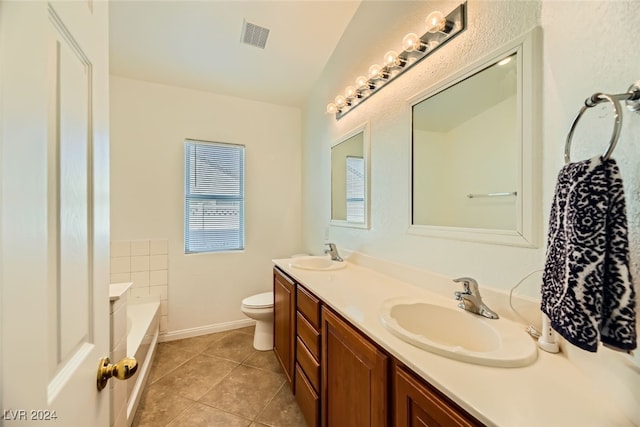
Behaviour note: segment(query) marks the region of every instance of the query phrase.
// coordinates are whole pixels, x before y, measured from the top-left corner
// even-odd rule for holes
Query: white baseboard
[[[158,340],[160,342],[165,342],[194,337],[214,333],[237,329],[255,325],[255,320],[247,318],[239,320],[204,326],[175,331],[171,331],[161,335]]]

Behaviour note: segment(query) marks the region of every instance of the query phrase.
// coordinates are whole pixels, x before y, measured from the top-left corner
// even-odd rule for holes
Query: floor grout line
[[[171,371],[154,372],[158,375],[147,387],[155,386],[154,398],[158,396],[166,396],[170,399],[174,399],[173,395],[183,399],[181,405],[186,404],[187,406],[169,419],[155,419],[159,414],[148,414],[144,417],[144,410],[150,407],[140,404],[134,418],[134,426],[161,425],[165,426],[181,424],[188,420],[193,423],[193,417],[211,417],[216,415],[199,414],[204,408],[198,409],[198,405],[224,414],[228,416],[237,418],[239,422],[245,421],[252,425],[260,425],[274,427],[282,424],[273,414],[264,421],[259,421],[282,391],[284,387],[288,385],[273,353],[263,352],[253,349],[252,345],[244,352],[248,345],[248,337],[252,337],[253,331],[221,331],[222,336],[218,337],[212,336],[210,340],[202,339],[203,344],[200,349],[200,341],[186,341],[184,347],[180,345],[179,340],[162,343],[168,351],[164,355],[177,360],[182,356],[186,357],[180,364],[172,366]],[[276,391],[270,396],[266,393],[271,386],[263,391],[261,395],[268,398],[263,405],[260,400],[252,400],[252,405],[259,408],[254,417],[248,417],[239,412],[245,411],[242,406],[223,404],[227,409],[214,406],[216,402],[208,403],[201,400],[211,393],[233,374],[241,366],[245,369],[254,370],[254,378],[269,378]],[[189,393],[189,383],[184,383],[174,390],[163,391],[161,387],[167,386],[156,384],[199,355],[230,363],[232,367],[226,374],[211,383],[200,383],[200,387],[205,386],[206,390],[196,400],[181,393]],[[172,411],[171,407],[178,409],[173,402],[168,402],[163,407],[161,400],[160,408],[168,408],[156,410],[169,411],[163,415],[169,417]],[[233,354],[236,360],[205,352],[208,350],[212,352],[221,351],[227,354]],[[275,381],[278,377],[269,376],[263,377],[259,373],[281,376],[281,381],[279,385]],[[283,395],[282,405],[291,405],[289,397]],[[159,358],[157,353],[152,368],[158,366],[159,360],[168,360]],[[286,406],[270,408],[277,412]],[[247,391],[251,389],[251,384],[246,384],[241,387],[248,387]],[[150,400],[156,408],[157,401]],[[193,388],[191,395],[198,395]],[[231,412],[229,408],[237,409],[237,412]],[[238,399],[243,399],[241,390]],[[231,337],[228,341],[224,341],[225,337]],[[220,389],[218,393],[227,393]],[[215,375],[209,377],[214,380]],[[275,364],[271,358],[276,360]],[[205,424],[196,424],[200,426]]]
[[[272,397],[265,405],[262,409],[256,416],[253,420],[255,422],[259,422],[258,419],[264,412],[282,389],[286,384],[286,380],[285,379],[279,388],[278,388],[276,392]],[[271,424],[265,423],[260,422],[260,423],[268,426],[273,427]]]
[[[164,423],[164,427],[166,427],[171,426],[169,425],[178,419],[178,418],[184,414],[198,402],[194,401],[191,399],[187,398],[189,401],[190,399],[192,403],[188,406],[182,411],[173,418],[166,423]]]

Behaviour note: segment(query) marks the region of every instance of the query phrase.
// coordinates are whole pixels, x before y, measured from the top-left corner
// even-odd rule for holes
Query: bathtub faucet
[[[325,254],[329,254],[331,256],[331,260],[335,261],[342,262],[343,260],[338,253],[338,251],[335,244],[333,243],[326,243],[325,245],[329,247],[329,248],[324,250]]]

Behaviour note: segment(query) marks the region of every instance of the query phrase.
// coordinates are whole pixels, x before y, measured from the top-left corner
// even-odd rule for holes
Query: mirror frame
[[[333,212],[333,193],[332,189],[333,185],[333,165],[331,161],[331,152],[330,155],[330,185],[331,189],[330,194],[330,220],[329,225],[333,226],[366,229],[370,229],[370,139],[369,122],[367,121],[348,132],[331,145],[331,149],[359,133],[363,132],[363,154],[364,160],[365,186],[364,193],[365,197],[364,210],[364,222],[362,223],[332,218]]]
[[[413,134],[413,106],[486,68],[506,56],[517,53],[518,63],[518,77],[517,88],[521,122],[518,126],[522,144],[517,148],[518,169],[519,173],[517,187],[518,196],[516,202],[516,230],[487,229],[425,225],[416,225],[412,223],[413,202],[413,135],[410,140],[409,168],[410,172],[409,222],[408,233],[441,238],[534,248],[539,247],[541,234],[541,114],[541,27],[535,28],[452,75],[407,100],[409,107],[410,136]]]

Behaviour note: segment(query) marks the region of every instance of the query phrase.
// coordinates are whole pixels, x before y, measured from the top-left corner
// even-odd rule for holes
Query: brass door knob
[[[136,373],[138,366],[137,362],[135,358],[124,358],[115,364],[111,364],[109,357],[105,357],[100,360],[97,376],[97,388],[99,392],[106,387],[108,381],[111,377],[115,377],[120,380],[125,380],[131,377]]]

